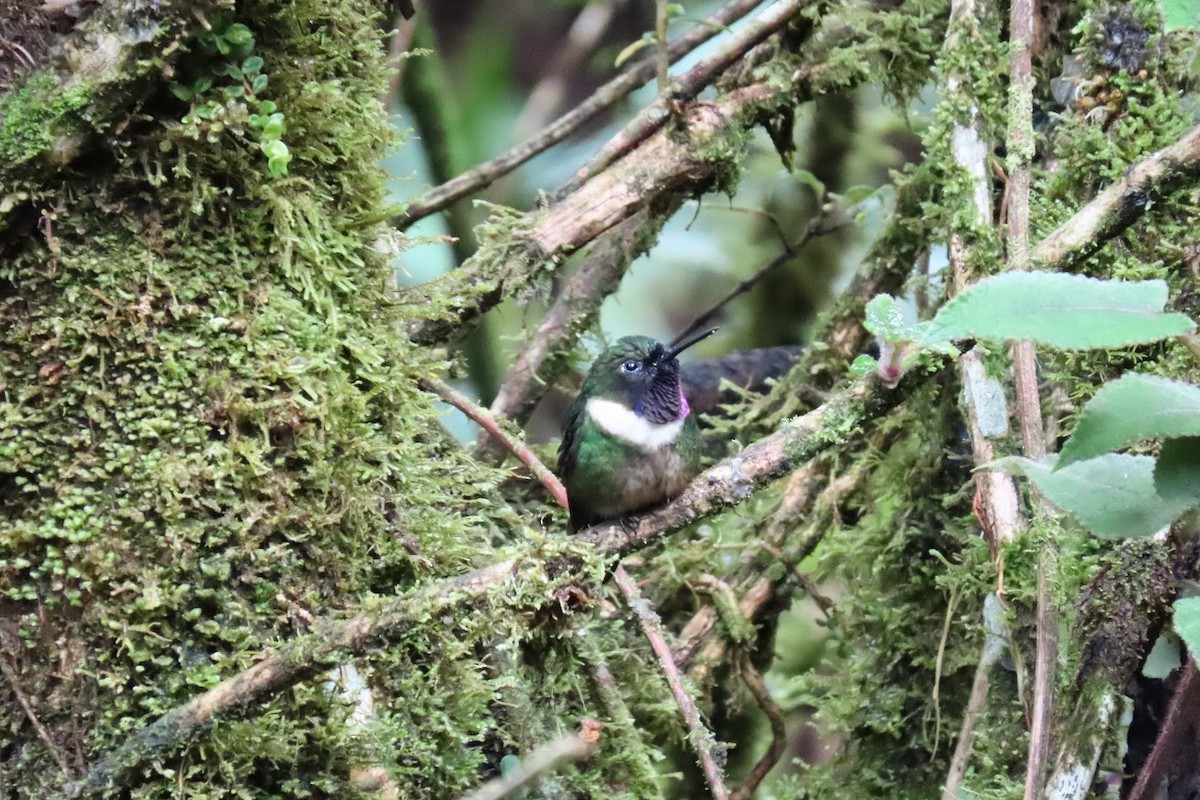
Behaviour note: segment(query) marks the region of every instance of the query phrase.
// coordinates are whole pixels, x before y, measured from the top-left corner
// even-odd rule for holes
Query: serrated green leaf
[[[980,281],[941,307],[920,343],[924,346],[968,338],[1009,340],[1028,339],[1047,346],[1067,350],[1116,348],[1155,341],[1191,330],[1196,325],[1183,314],[1162,312],[1168,294],[1166,283],[1160,280],[1137,282],[1105,281],[1078,275],[1038,272],[1009,272]]]
[[[1155,467],[1154,478],[1156,490],[1160,496],[1169,501],[1186,503],[1192,507],[1200,506],[1200,437],[1181,437],[1170,439],[1163,444]]]
[[[909,320],[895,298],[886,294],[876,296],[869,301],[865,309],[864,328],[884,340],[894,342],[913,341],[917,335],[914,325]]]
[[[1180,598],[1174,602],[1174,626],[1176,632],[1186,645],[1194,660],[1200,652],[1200,598]]]
[[[1056,471],[1052,464],[1019,457],[1000,459],[990,466],[1028,477],[1054,505],[1073,516],[1089,531],[1103,538],[1148,537],[1171,523],[1188,509],[1188,503],[1160,498],[1154,486],[1154,458],[1121,454],[1108,454],[1078,462]]]
[[[1200,436],[1200,387],[1154,376],[1132,373],[1104,385],[1084,407],[1074,432],[1062,449],[1058,468],[1076,461],[1125,447],[1144,439],[1186,436]]]
[[[269,80],[268,76],[264,74],[257,74],[252,81],[252,88],[253,92],[258,93],[262,92],[267,87]]]
[[[1160,0],[1159,4],[1163,14],[1165,31],[1200,28],[1200,5],[1197,5],[1196,0]]]
[[[262,58],[258,56],[251,56],[244,60],[241,67],[244,73],[248,75],[254,75],[259,73],[263,66],[264,62]]]

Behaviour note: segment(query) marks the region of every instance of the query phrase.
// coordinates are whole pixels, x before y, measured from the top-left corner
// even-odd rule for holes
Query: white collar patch
[[[653,452],[673,443],[681,432],[684,422],[683,418],[667,423],[657,424],[637,415],[634,411],[619,403],[607,399],[594,398],[587,400],[586,409],[587,413],[603,431],[647,453]]]

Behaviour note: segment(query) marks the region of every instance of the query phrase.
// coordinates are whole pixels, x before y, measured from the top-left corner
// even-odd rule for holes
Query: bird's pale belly
[[[682,455],[675,448],[667,446],[653,452],[640,454],[628,461],[614,478],[611,492],[606,492],[606,497],[598,498],[593,510],[599,516],[605,518],[617,517],[655,505],[678,496],[689,482],[691,470]]]

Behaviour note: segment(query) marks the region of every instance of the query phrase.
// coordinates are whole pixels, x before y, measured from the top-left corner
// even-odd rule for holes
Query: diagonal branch
[[[483,163],[435,188],[408,204],[404,213],[392,222],[397,227],[404,230],[418,220],[440,211],[456,201],[490,185],[498,179],[566,138],[601,113],[619,102],[656,75],[656,58],[647,58],[636,63],[601,87],[590,97],[534,136],[493,159]],[[757,7],[762,0],[732,0],[703,23],[692,28],[669,45],[670,61],[675,62]]]
[[[783,28],[815,0],[779,0],[764,11],[762,15],[740,29],[715,53],[699,62],[672,82],[672,91],[645,108],[578,170],[574,176],[554,193],[551,199],[559,199],[576,190],[592,177],[601,173],[661,128],[675,115],[680,104],[694,100],[700,92],[731,67],[739,62],[752,49]]]

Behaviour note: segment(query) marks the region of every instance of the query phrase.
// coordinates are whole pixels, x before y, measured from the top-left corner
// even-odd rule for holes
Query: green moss
[[[90,97],[86,86],[79,86],[63,93],[52,75],[38,73],[19,89],[5,94],[0,100],[0,118],[4,123],[0,128],[0,163],[6,164],[6,169],[12,170],[38,159],[48,159],[53,163],[64,163],[70,160],[65,152],[59,153],[60,149],[78,147],[79,131],[83,126],[83,112],[88,105]]]

